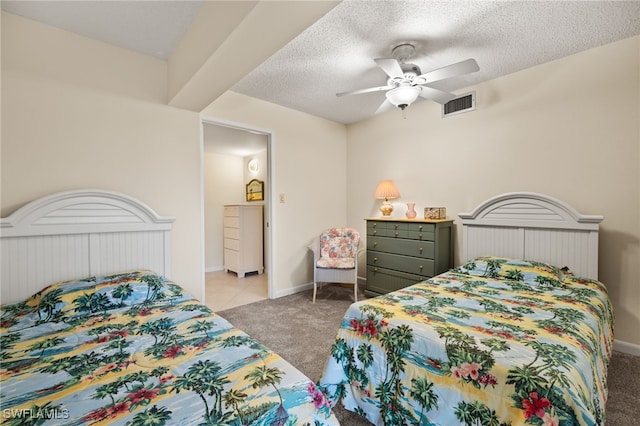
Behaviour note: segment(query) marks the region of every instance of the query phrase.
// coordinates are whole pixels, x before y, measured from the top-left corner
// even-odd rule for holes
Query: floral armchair
[[[358,279],[358,264],[357,259],[359,255],[363,250],[359,249],[360,237],[358,231],[352,228],[342,227],[344,228],[331,228],[324,231],[314,241],[308,248],[314,253],[314,283],[313,302],[315,302],[317,293],[318,283],[344,283],[353,284],[355,301],[357,301],[358,287],[357,283]]]

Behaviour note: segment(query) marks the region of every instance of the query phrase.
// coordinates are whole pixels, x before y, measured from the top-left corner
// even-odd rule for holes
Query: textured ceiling
[[[386,84],[386,76],[374,63],[373,58],[391,57],[391,49],[399,43],[410,42],[416,44],[416,55],[410,60],[426,72],[469,58],[475,58],[480,67],[480,72],[435,83],[434,87],[458,93],[465,87],[612,42],[640,34],[640,1],[405,1],[395,0],[379,1],[345,0],[275,54],[246,76],[239,75],[231,90],[341,123],[351,123],[371,117],[385,98],[382,92],[336,98],[335,93]],[[200,7],[200,2],[180,1],[4,1],[1,6],[4,10],[116,45],[166,59],[177,44]]]
[[[411,42],[416,44],[416,53],[410,62],[417,64],[425,72],[473,57],[481,67],[479,72],[433,84],[437,88],[460,93],[459,89],[598,46],[640,34],[640,2],[551,1],[344,1],[234,86],[234,91],[343,123],[350,123],[371,117],[385,98],[384,91],[337,98],[335,93],[386,85],[386,76],[374,62],[374,58],[391,57],[391,49],[397,44]]]

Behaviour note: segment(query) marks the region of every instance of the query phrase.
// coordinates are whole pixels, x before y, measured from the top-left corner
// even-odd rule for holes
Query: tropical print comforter
[[[178,285],[148,271],[134,272],[54,284],[21,303],[1,307],[0,419],[4,424],[125,425],[338,425],[337,421],[316,385],[283,359],[188,295]]]
[[[360,414],[376,425],[605,425],[606,375],[613,345],[613,310],[604,285],[596,281],[575,277],[565,270],[541,263],[491,257],[474,259],[462,266],[428,280],[392,293],[351,305],[344,317],[319,386],[333,405],[339,401],[348,409]]]

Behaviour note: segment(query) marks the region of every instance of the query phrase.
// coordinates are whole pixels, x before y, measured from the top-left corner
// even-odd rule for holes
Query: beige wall
[[[396,214],[403,215],[403,202],[416,202],[418,206],[446,206],[450,216],[469,210],[491,196],[508,191],[540,191],[567,201],[583,214],[604,214],[600,246],[600,278],[607,284],[617,313],[616,339],[640,345],[640,173],[640,37],[636,37],[478,85],[478,111],[442,119],[437,104],[421,102],[407,109],[406,120],[396,111],[347,127],[228,91],[203,112],[203,116],[234,122],[272,132],[273,277],[275,297],[286,294],[311,281],[311,264],[305,245],[323,228],[343,223],[364,228],[363,217],[375,214],[378,204],[371,196],[379,179],[394,178],[402,195]],[[173,278],[197,296],[202,297],[203,265],[200,118],[195,114],[166,106],[166,63],[2,13],[2,88],[1,211],[2,217],[36,197],[68,189],[94,187],[120,191],[142,200],[162,215],[176,216],[173,238]],[[456,262],[460,262],[461,237],[457,235]],[[285,193],[285,204],[277,199]]]
[[[166,106],[166,63],[145,56],[80,37],[2,12],[2,87],[1,214],[5,216],[35,198],[55,192],[80,188],[98,188],[126,193],[144,202],[159,214],[176,218],[172,235],[172,277],[198,298],[203,297],[203,278],[201,228],[200,123],[199,115]]]
[[[122,192],[140,199],[161,214],[176,217],[173,234],[172,277],[200,299],[203,295],[204,245],[202,189],[201,120],[199,115],[166,106],[167,66],[164,62],[85,38],[9,14],[2,13],[2,148],[1,215],[5,216],[29,201],[46,194],[76,188],[96,187]],[[346,222],[346,126],[228,92],[209,109],[214,120],[222,119],[271,131],[273,148],[272,169],[276,194],[285,193],[286,202],[276,204],[272,224],[274,267],[274,295],[278,296],[294,292],[311,281],[311,266],[305,245],[322,229]],[[331,164],[327,175],[322,164]]]
[[[322,230],[331,226],[345,224],[347,207],[346,184],[347,153],[346,148],[346,128],[342,125],[232,92],[227,92],[203,111],[203,117],[215,120],[235,123],[250,128],[271,133],[271,188],[272,218],[271,222],[273,269],[270,273],[273,286],[273,295],[277,297],[294,292],[312,281],[311,259],[306,246]],[[279,199],[280,194],[284,194],[285,202],[281,203]]]
[[[223,204],[235,204],[244,202],[243,180],[243,161],[242,157],[207,152],[205,147],[203,164],[204,168],[203,176],[204,194],[204,213],[205,271],[223,270]]]
[[[442,119],[438,105],[430,102],[417,103],[406,110],[406,120],[397,110],[348,127],[348,223],[364,231],[363,217],[377,214],[378,202],[371,197],[380,179],[394,179],[402,196],[393,215],[404,215],[406,202],[415,202],[420,209],[426,206],[445,206],[449,216],[457,219],[457,213],[470,211],[481,202],[495,195],[512,191],[542,192],[566,201],[583,214],[603,214],[600,242],[600,279],[607,285],[616,313],[616,339],[640,345],[640,147],[639,124],[640,100],[640,36],[579,54],[488,82],[472,89],[477,90],[477,111]],[[456,219],[456,264],[460,264],[461,240],[460,221]]]
[[[259,204],[263,205],[263,253],[265,272],[266,274],[271,273],[269,269],[270,265],[271,253],[269,252],[270,244],[269,236],[270,210],[266,200],[270,200],[269,182],[268,159],[268,152],[265,148],[264,150],[248,155],[243,158],[244,181],[242,186],[244,199],[246,200],[246,184],[253,179],[261,180],[264,184],[263,201],[254,201],[249,204]],[[258,171],[254,173],[248,170],[248,164],[253,159],[257,159],[259,166]],[[265,146],[268,144],[268,136],[264,135]]]
[[[265,150],[244,157],[208,152],[208,148],[205,144],[203,160],[204,210],[205,271],[217,271],[222,270],[224,265],[223,244],[223,205],[228,204],[239,204],[246,203],[246,185],[250,180],[255,179],[263,181],[265,186],[265,197],[267,197],[268,180],[267,171],[267,151]],[[248,162],[252,159],[257,159],[260,165],[257,173],[251,173],[248,169]],[[263,204],[264,202],[250,202],[254,205]],[[265,207],[264,216],[266,221],[267,212]]]
[[[268,168],[267,163],[268,159],[267,154],[267,149],[263,150],[243,157],[243,168],[244,178],[243,187],[242,187],[244,199],[246,199],[246,184],[253,179],[256,179],[264,182],[264,194],[265,200],[268,196]],[[258,172],[253,172],[248,170],[249,162],[254,159],[258,161]],[[268,137],[265,135],[264,137],[266,146]],[[256,204],[260,202],[251,202]]]

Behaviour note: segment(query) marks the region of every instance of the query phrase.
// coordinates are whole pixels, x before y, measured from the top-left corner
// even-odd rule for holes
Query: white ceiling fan
[[[392,53],[393,58],[385,58],[373,59],[376,63],[389,77],[385,86],[367,88],[353,91],[337,93],[337,96],[353,95],[387,90],[386,99],[377,110],[376,114],[398,106],[402,110],[411,105],[419,96],[442,104],[445,104],[456,97],[456,95],[429,86],[429,84],[442,80],[478,71],[479,67],[475,59],[469,59],[446,66],[423,74],[417,65],[405,62],[415,53],[415,46],[410,43],[404,43],[393,48]]]

